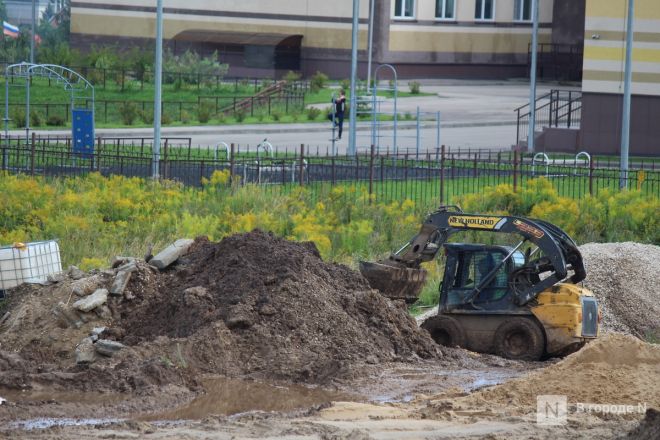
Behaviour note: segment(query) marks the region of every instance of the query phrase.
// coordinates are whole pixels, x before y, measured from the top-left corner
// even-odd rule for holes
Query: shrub
[[[213,110],[214,109],[213,105],[208,102],[203,102],[198,106],[197,113],[198,121],[201,123],[208,123],[212,116]]]
[[[167,113],[163,112],[161,115],[161,124],[163,125],[167,125],[172,124],[173,120],[173,118]]]
[[[234,115],[236,120],[236,121],[240,123],[244,121],[246,116],[246,112],[243,110],[237,110]]]
[[[283,79],[287,82],[294,82],[300,80],[301,76],[301,74],[297,72],[292,71],[288,71],[284,76]]]
[[[120,114],[121,119],[124,125],[133,125],[138,115],[138,110],[137,105],[133,102],[127,101],[120,104],[118,110]]]
[[[182,110],[180,117],[181,122],[185,124],[189,123],[191,120],[191,116],[186,110]]]
[[[21,128],[25,128],[26,116],[25,109],[22,107],[16,107],[10,111],[10,118],[13,122],[15,127],[20,129]]]
[[[274,121],[280,121],[280,120],[282,117],[283,116],[281,112],[277,110],[273,110],[271,113],[271,116]]]
[[[350,83],[351,85],[350,79],[344,79],[340,81],[340,86],[346,91],[348,91],[350,88]]]
[[[42,114],[37,111],[31,111],[30,118],[30,123],[31,127],[37,127],[42,125]]]
[[[320,115],[321,114],[321,110],[315,107],[309,107],[306,111],[307,116],[308,120],[312,121],[317,119]]]
[[[65,124],[65,120],[62,116],[58,115],[50,115],[46,121],[46,125],[51,126],[64,126]]]
[[[328,76],[318,70],[310,79],[310,88],[312,93],[316,93],[325,87],[328,80]]]
[[[195,52],[189,50],[181,55],[175,55],[169,50],[164,53],[163,71],[164,71],[163,79],[165,83],[174,83],[176,88],[181,88],[183,83],[196,84],[214,85],[219,77],[221,79],[225,76],[229,66],[218,61],[218,55],[216,51],[211,56],[203,57]]]
[[[152,124],[154,120],[154,118],[153,111],[144,109],[146,110],[140,110],[138,111],[138,115],[141,121],[146,124]]]
[[[408,84],[410,91],[411,94],[416,95],[420,93],[421,84],[418,82],[416,81],[412,81],[408,83]]]

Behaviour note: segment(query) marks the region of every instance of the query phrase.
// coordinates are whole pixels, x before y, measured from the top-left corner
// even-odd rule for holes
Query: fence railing
[[[185,84],[196,86],[199,90],[203,87],[214,87],[218,89],[224,88],[235,92],[250,87],[255,93],[277,81],[275,78],[230,77],[222,73],[210,74],[163,71],[164,84]],[[98,89],[108,89],[124,91],[135,84],[139,85],[140,90],[144,89],[144,85],[153,83],[153,74],[150,70],[140,71],[132,69],[101,68],[82,66],[67,66],[73,70],[79,73],[87,79]],[[289,86],[300,92],[309,92],[310,84],[309,80],[289,81]],[[0,62],[3,73],[7,65],[12,63]]]
[[[254,116],[260,114],[271,115],[278,110],[287,113],[291,110],[303,112],[305,95],[301,93],[287,93],[262,96],[199,96],[196,101],[163,101],[161,105],[162,113],[166,118],[181,121],[185,118],[196,119],[202,103],[209,103],[214,115],[221,113],[228,116],[234,116],[241,111],[245,115]],[[95,104],[95,113],[97,122],[107,123],[116,122],[122,122],[127,112],[134,112],[131,124],[138,122],[153,123],[154,100],[97,100]],[[52,121],[51,116],[58,116],[57,125],[69,123],[71,115],[71,103],[30,103],[32,116],[37,111],[45,119],[41,125],[56,125]],[[17,110],[24,110],[26,103],[13,103],[9,103],[10,116]],[[135,106],[133,110],[126,110],[127,105]],[[24,125],[24,119],[20,119],[20,125]],[[86,106],[91,108],[91,100]]]
[[[166,139],[160,155],[160,176],[192,186],[200,186],[217,171],[225,170],[241,185],[260,185],[273,191],[288,191],[293,185],[315,188],[322,186],[349,185],[360,187],[372,199],[385,201],[409,199],[421,202],[447,203],[459,195],[481,191],[485,187],[506,183],[512,185],[515,191],[525,185],[529,179],[546,177],[561,195],[578,198],[607,189],[614,191],[619,190],[620,174],[618,170],[599,166],[596,159],[588,167],[556,162],[546,167],[540,167],[516,152],[509,154],[479,155],[469,158],[464,155],[448,152],[447,148],[427,152],[417,160],[414,155],[403,154],[396,156],[372,152],[351,156],[309,155],[309,148],[303,145],[288,154],[270,154],[259,150],[239,153],[233,144],[225,154],[192,148],[184,139]],[[128,145],[120,139],[100,139],[94,153],[87,155],[75,154],[65,144],[41,142],[34,135],[27,145],[24,140],[3,139],[0,145],[2,164],[1,169],[8,172],[52,177],[69,176],[82,176],[95,171],[105,176],[116,175],[147,178],[151,177],[153,158],[149,147],[149,138],[142,138],[141,144]],[[625,180],[627,187],[637,189],[646,194],[660,197],[660,171],[655,169],[655,161],[650,166],[629,171]]]
[[[582,95],[581,91],[567,90],[561,90],[553,89],[548,93],[541,96],[536,99],[535,106],[536,111],[535,118],[535,131],[548,127],[575,129],[579,128],[581,123]],[[529,104],[526,104],[514,110],[517,116],[517,129],[516,146],[522,141],[528,140],[529,135],[529,128],[531,113]]]

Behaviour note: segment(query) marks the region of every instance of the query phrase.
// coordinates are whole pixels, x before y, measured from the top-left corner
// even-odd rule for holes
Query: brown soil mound
[[[86,390],[140,391],[166,384],[194,386],[199,374],[208,373],[319,383],[354,374],[360,364],[434,358],[442,355],[426,332],[419,329],[403,305],[392,303],[370,288],[361,275],[341,265],[323,263],[313,243],[292,243],[259,231],[229,237],[217,244],[198,238],[190,252],[164,273],[139,262],[123,296],[108,298],[109,314],[102,318],[93,312],[81,314],[84,322],[80,328],[63,326],[52,313],[59,302],[69,304],[78,298],[71,295],[71,280],[67,279],[53,286],[25,286],[12,293],[8,309],[13,313],[0,329],[0,386],[15,388],[44,386]],[[93,327],[108,327],[102,338],[119,340],[129,347],[110,358],[102,358],[88,367],[75,365],[74,349]],[[109,288],[115,275],[107,273],[97,274],[99,287]]]
[[[613,330],[652,340],[660,338],[660,256],[660,246],[626,242],[628,243],[592,243],[581,246],[580,250],[585,260],[587,272],[585,287],[589,288],[599,300],[603,316],[602,326],[605,331]]]
[[[120,306],[121,326],[125,333],[124,342],[132,345],[159,337],[193,339],[199,344],[187,347],[189,356],[203,358],[213,372],[228,374],[255,374],[273,379],[286,379],[318,382],[336,375],[353,362],[372,362],[435,357],[438,353],[436,346],[426,333],[419,330],[404,308],[388,301],[370,288],[361,275],[341,265],[323,263],[313,243],[293,243],[259,231],[226,238],[219,243],[211,243],[204,239],[198,239],[183,262],[175,270],[163,275],[158,283],[140,278],[136,282],[145,284],[135,300]]]
[[[570,355],[556,364],[544,369],[536,371],[522,378],[475,393],[465,398],[464,403],[470,406],[482,406],[504,405],[511,408],[536,408],[536,399],[538,395],[568,395],[568,404],[585,403],[627,405],[646,404],[650,407],[660,408],[660,346],[643,342],[629,335],[609,333],[594,341],[578,352]]]

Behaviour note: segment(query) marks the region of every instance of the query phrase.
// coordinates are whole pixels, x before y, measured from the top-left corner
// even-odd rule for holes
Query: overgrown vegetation
[[[83,178],[43,179],[9,175],[0,176],[0,189],[5,201],[0,207],[0,244],[59,238],[65,264],[81,264],[85,267],[104,266],[110,257],[119,254],[142,255],[148,243],[154,243],[157,248],[176,238],[206,235],[216,240],[230,234],[261,228],[292,239],[314,241],[324,258],[354,265],[358,259],[371,259],[384,256],[414,234],[428,211],[435,206],[416,204],[410,200],[370,203],[366,190],[351,185],[318,187],[314,189],[296,187],[284,192],[250,185],[242,187],[236,182],[230,187],[228,173],[217,171],[201,190],[166,181],[161,183],[117,176],[106,179],[95,173]],[[632,191],[617,193],[603,192],[597,196],[576,200],[560,197],[544,179],[538,179],[516,194],[505,185],[486,189],[479,194],[463,196],[460,200],[464,209],[471,212],[520,214],[546,219],[567,230],[578,242],[634,240],[643,242],[660,243],[658,216],[660,200]],[[439,262],[430,264],[431,282],[427,288],[436,291],[441,272]],[[430,292],[422,298],[433,298]]]

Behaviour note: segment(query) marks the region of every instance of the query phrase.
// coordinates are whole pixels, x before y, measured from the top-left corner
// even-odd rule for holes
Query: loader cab
[[[446,312],[450,311],[491,310],[508,310],[516,308],[513,301],[512,294],[508,281],[511,273],[524,265],[525,259],[523,252],[516,251],[495,273],[491,281],[486,283],[479,291],[475,290],[482,284],[482,282],[505,258],[512,251],[511,247],[492,245],[449,243],[444,245],[446,252],[446,258],[445,271],[440,290],[440,310]]]

